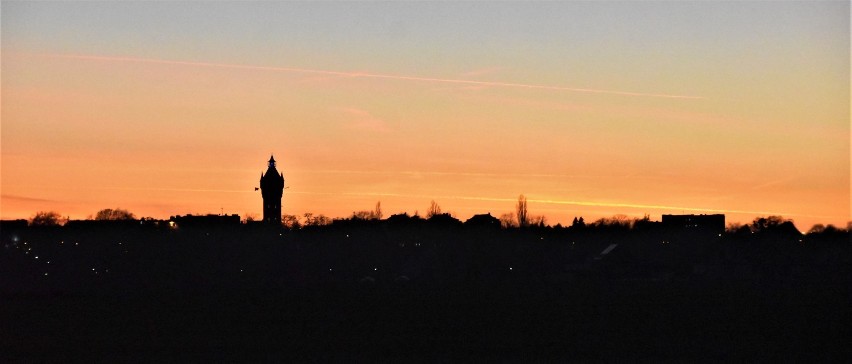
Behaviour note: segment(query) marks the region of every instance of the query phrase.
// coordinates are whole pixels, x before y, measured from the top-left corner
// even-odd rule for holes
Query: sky
[[[845,226],[850,219],[850,2],[396,2],[1,2],[0,9],[0,219],[28,218],[38,211],[54,210],[73,219],[83,219],[105,208],[125,208],[140,217],[167,218],[172,215],[218,213],[261,217],[261,196],[254,189],[272,153],[287,181],[281,210],[286,214],[313,213],[342,218],[381,202],[384,213],[425,213],[432,199],[462,220],[480,212],[500,215],[512,211],[519,195],[526,195],[530,215],[545,215],[549,224],[568,223],[577,215],[589,221],[618,214],[659,220],[661,214],[726,214],[728,222],[748,223],[757,216],[780,215],[793,220],[802,231],[817,223]]]

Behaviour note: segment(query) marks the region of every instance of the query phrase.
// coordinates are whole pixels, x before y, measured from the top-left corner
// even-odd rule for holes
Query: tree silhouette
[[[247,213],[246,212],[244,221],[247,222],[252,222],[257,220],[257,214],[253,213]]]
[[[440,215],[442,212],[440,206],[433,200],[432,200],[426,216],[427,219],[437,215]]]
[[[745,226],[740,223],[736,222],[731,222],[726,225],[725,233],[734,234]],[[747,225],[746,228],[748,228]]]
[[[283,216],[282,214],[282,225],[287,228],[290,229],[298,229],[301,225],[299,221],[299,217],[295,215],[284,214]]]
[[[383,215],[381,207],[381,203],[379,200],[376,204],[374,211],[374,218],[376,219],[380,219],[384,216]]]
[[[599,228],[610,228],[627,229],[631,229],[635,221],[630,219],[627,215],[621,214],[616,214],[609,218],[601,218],[591,223],[592,226]]]
[[[352,218],[351,216],[352,219],[361,220],[367,220],[371,219],[372,213],[374,212],[365,210],[360,210],[362,211],[353,211]]]
[[[826,231],[827,227],[825,225],[821,224],[816,224],[812,226],[812,228],[806,233],[809,234],[818,234],[823,232]],[[834,226],[830,225],[828,226],[834,228],[832,227]]]
[[[104,221],[127,220],[134,220],[136,219],[135,215],[127,210],[117,208],[115,209],[103,209],[97,212],[94,218],[96,220]]]
[[[501,214],[499,218],[501,225],[501,227],[505,229],[508,228],[516,227],[518,225],[517,224],[514,217],[515,216],[512,212],[508,212],[508,213]]]
[[[58,226],[64,223],[64,220],[58,212],[52,211],[38,211],[30,220],[30,224],[34,226]]]
[[[304,214],[305,218],[304,223],[305,226],[323,226],[331,224],[332,221],[333,220],[322,214],[315,215],[311,213]],[[294,226],[298,227],[298,221],[296,221]],[[369,211],[366,218],[361,219],[365,219],[369,218]],[[365,213],[363,211],[359,213]]]
[[[366,210],[357,211],[352,213],[352,219],[361,220],[380,220],[383,215],[381,208],[381,202],[379,201],[376,205],[374,210],[370,211]]]
[[[525,227],[529,225],[529,220],[527,208],[527,199],[522,193],[519,197],[518,202],[516,206],[516,213],[518,225],[521,227]]]
[[[765,217],[759,217],[754,219],[751,225],[751,230],[757,233],[765,232],[778,229],[778,228],[783,226],[792,225],[792,221],[784,218],[780,216],[769,216]]]

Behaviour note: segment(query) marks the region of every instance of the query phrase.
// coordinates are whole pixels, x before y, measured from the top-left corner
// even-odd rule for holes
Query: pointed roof
[[[275,166],[276,168],[276,162],[274,159],[273,155],[271,153],[268,163],[268,168],[267,173],[269,173],[271,171],[276,171],[276,175],[277,173]]]
[[[268,162],[268,167],[265,173],[261,173],[261,180],[268,179],[281,179],[283,182],[283,173],[279,173],[276,167],[276,162],[273,155],[270,155],[270,158]]]

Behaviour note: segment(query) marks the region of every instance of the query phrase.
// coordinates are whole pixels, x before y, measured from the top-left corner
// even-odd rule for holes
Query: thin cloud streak
[[[659,176],[635,175],[587,175],[565,174],[543,174],[503,173],[469,172],[453,172],[431,171],[380,171],[358,170],[292,170],[291,172],[309,173],[318,174],[361,174],[392,175],[431,176],[454,176],[477,177],[527,177],[550,178],[580,178],[584,179],[605,178],[634,179],[659,179],[664,178]]]
[[[636,208],[709,213],[736,213],[745,214],[789,216],[819,218],[835,218],[839,216],[817,215],[808,215],[786,212],[758,211],[688,207],[678,206],[655,205],[628,203],[617,203],[586,201],[559,200],[541,199],[527,199],[528,202],[545,204],[568,205],[596,207],[613,207]],[[368,192],[362,193],[342,192],[344,193],[330,192],[318,192],[294,191],[287,193],[296,194],[323,195],[334,195],[372,197],[399,197],[420,198],[437,200],[438,199],[483,201],[492,202],[516,202],[516,199],[508,198],[483,197],[469,196],[431,196],[388,193],[372,193]]]
[[[542,199],[528,199],[527,202],[556,205],[567,205],[597,207],[613,207],[684,211],[704,213],[730,213],[803,217],[818,218],[837,218],[841,216],[821,215],[809,215],[787,212],[761,211],[705,208],[693,207],[658,205],[630,203],[619,203],[588,201]],[[513,198],[466,196],[446,195],[442,196],[389,193],[357,192],[329,192],[307,191],[289,191],[285,194],[337,196],[366,197],[394,197],[417,198],[437,200],[441,199],[495,202],[516,202],[517,200]],[[241,190],[211,189],[201,189],[158,187],[94,187],[89,189],[116,190],[193,192],[200,193],[210,192],[229,193],[259,193],[251,189]],[[15,198],[19,196],[3,195],[3,198]]]
[[[93,61],[125,62],[172,65],[209,67],[265,71],[329,75],[347,77],[355,77],[443,83],[485,86],[490,86],[533,89],[603,94],[626,96],[650,97],[680,99],[706,99],[705,97],[697,96],[651,93],[631,92],[625,91],[567,87],[504,82],[467,80],[383,74],[360,72],[350,72],[282,67],[245,65],[204,62],[166,60],[146,58],[91,55],[59,54],[37,54],[35,55],[51,58],[84,60]]]
[[[480,76],[482,75],[494,73],[503,70],[503,67],[498,67],[494,66],[496,67],[488,67],[474,70],[466,72],[461,75],[465,76]]]
[[[24,196],[4,194],[3,193],[0,197],[0,198],[5,199],[17,201],[28,202],[60,202],[57,200],[47,199],[30,197]]]
[[[181,192],[211,192],[234,193],[252,193],[255,191],[251,188],[247,188],[246,190],[236,190],[214,189],[201,189],[179,188],[168,188],[146,187],[102,187],[99,189],[114,190],[122,190],[145,191],[158,191]]]

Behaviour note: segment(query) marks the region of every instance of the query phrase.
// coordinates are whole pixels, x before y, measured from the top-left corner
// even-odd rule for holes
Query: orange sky
[[[850,219],[849,35],[848,4],[826,3],[798,12],[800,4],[764,5],[693,5],[664,14],[663,24],[681,29],[682,39],[636,19],[632,28],[577,29],[585,38],[561,26],[573,16],[566,11],[541,25],[509,11],[471,20],[492,31],[480,34],[463,26],[412,16],[404,5],[388,6],[382,17],[356,4],[353,15],[329,4],[305,13],[318,18],[297,31],[278,28],[275,17],[307,4],[264,5],[289,11],[270,15],[262,30],[250,32],[256,4],[218,4],[203,17],[182,22],[157,16],[163,14],[195,14],[188,4],[110,5],[106,11],[83,4],[3,4],[0,218],[26,218],[40,210],[55,210],[73,218],[84,218],[103,208],[126,208],[140,216],[162,217],[190,213],[261,214],[260,193],[254,191],[270,153],[274,153],[287,182],[282,209],[291,215],[312,212],[339,218],[382,202],[384,213],[425,211],[433,199],[463,220],[475,213],[511,212],[519,193],[528,196],[530,212],[564,224],[581,214],[588,220],[619,214],[658,217],[665,213],[725,213],[730,221],[747,222],[759,215],[779,214],[793,219],[801,230],[817,222],[845,225]],[[343,21],[374,20],[354,34],[328,25],[322,14]],[[428,27],[455,29],[458,38],[432,37]],[[518,23],[520,36],[496,25],[503,20]],[[688,20],[708,11],[717,16],[698,25]],[[156,32],[164,26],[185,31],[169,38]],[[85,26],[102,11],[117,18]],[[630,9],[614,8],[621,21],[632,21]],[[442,4],[412,4],[442,13]],[[386,36],[383,25],[408,29]],[[845,18],[836,16],[836,6],[847,8]],[[451,14],[465,19],[465,9],[453,9]],[[779,21],[795,30],[775,31]],[[744,29],[716,30],[721,23]],[[640,8],[654,17],[660,10]]]

